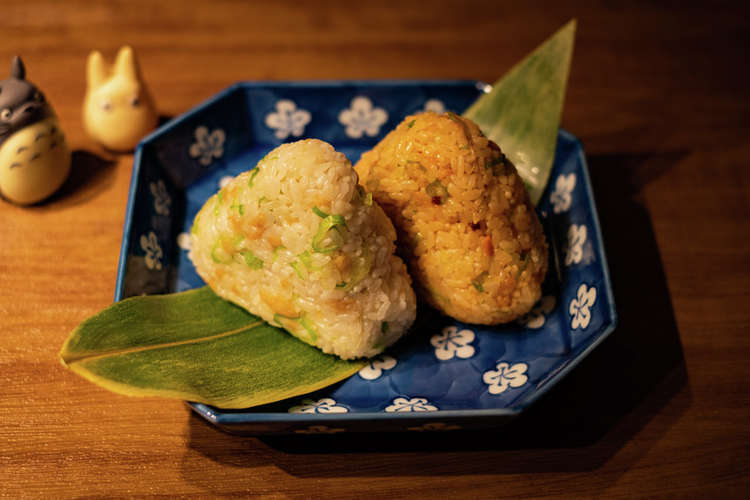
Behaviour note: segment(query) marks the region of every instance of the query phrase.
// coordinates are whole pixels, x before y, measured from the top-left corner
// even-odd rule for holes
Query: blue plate
[[[245,410],[224,410],[193,402],[189,406],[209,421],[231,432],[243,434],[363,432],[497,427],[518,415],[560,380],[616,327],[616,314],[606,260],[583,148],[575,136],[560,130],[550,183],[538,208],[550,245],[550,269],[541,302],[526,316],[514,324],[492,327],[464,324],[423,307],[409,335],[348,380],[308,396]],[[488,86],[472,81],[362,82],[239,83],[168,123],[142,141],[136,151],[117,280],[115,301],[134,295],[182,291],[204,285],[187,257],[190,224],[200,207],[228,178],[248,169],[279,143],[305,138],[321,138],[355,161],[407,115],[426,109],[463,112]]]

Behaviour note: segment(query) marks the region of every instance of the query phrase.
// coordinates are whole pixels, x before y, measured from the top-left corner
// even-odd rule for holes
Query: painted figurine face
[[[31,83],[25,80],[25,70],[22,60],[16,55],[11,65],[11,77],[0,81],[0,145],[8,139],[12,134],[25,127],[51,115],[51,110],[45,99],[44,95]]]
[[[143,81],[134,52],[130,47],[122,47],[112,68],[106,67],[100,52],[95,51],[90,54],[87,65],[87,91],[84,103],[83,120],[86,131],[93,138],[107,148],[114,151],[129,151],[135,148],[140,139],[157,126],[158,117],[153,101]]]

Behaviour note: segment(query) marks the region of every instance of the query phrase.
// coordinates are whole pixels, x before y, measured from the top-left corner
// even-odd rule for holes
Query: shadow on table
[[[31,206],[38,209],[58,209],[65,206],[78,205],[91,199],[113,182],[114,168],[117,162],[116,157],[107,157],[84,150],[79,149],[72,152],[71,157],[71,170],[69,176],[57,192],[50,197]]]
[[[620,459],[623,471],[645,453],[689,407],[691,400],[682,348],[659,252],[647,210],[637,198],[642,187],[680,161],[681,153],[650,156],[596,156],[588,159],[607,251],[619,318],[618,328],[555,388],[517,420],[495,431],[370,435],[287,436],[254,438],[232,436],[216,429],[193,414],[189,420],[190,454],[196,452],[219,462],[241,467],[262,467],[272,463],[296,477],[310,477],[477,474],[592,471],[600,467],[637,435],[638,448]],[[210,478],[204,478],[199,463],[193,467],[187,456],[182,469],[188,480],[209,486]]]

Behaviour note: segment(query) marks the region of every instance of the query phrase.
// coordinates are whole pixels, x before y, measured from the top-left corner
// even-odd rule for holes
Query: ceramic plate
[[[323,433],[453,429],[496,427],[516,416],[548,390],[614,329],[616,314],[600,230],[583,150],[577,138],[561,130],[549,186],[538,208],[550,245],[550,269],[541,302],[517,323],[496,327],[463,324],[423,307],[409,335],[348,380],[313,394],[247,410],[224,410],[191,402],[191,407],[209,421],[232,432],[251,434],[284,433]],[[116,287],[116,301],[134,295],[182,291],[204,285],[188,258],[190,224],[200,207],[228,179],[250,168],[271,149],[283,142],[315,137],[329,142],[354,162],[406,116],[424,109],[462,112],[488,87],[483,83],[466,81],[444,82],[382,82],[246,83],[235,85],[159,129],[141,142],[136,151]]]

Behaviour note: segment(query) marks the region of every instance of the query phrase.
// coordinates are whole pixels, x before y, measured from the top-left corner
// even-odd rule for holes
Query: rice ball
[[[191,258],[199,275],[217,294],[325,352],[348,359],[376,356],[406,332],[416,317],[416,299],[403,261],[394,254],[396,233],[388,217],[357,182],[357,175],[344,155],[321,140],[303,140],[277,147],[263,158],[254,169],[240,174],[207,201],[195,218],[191,233],[192,243]]]

